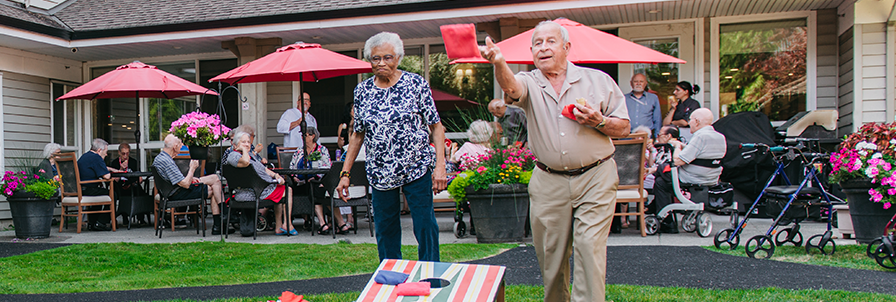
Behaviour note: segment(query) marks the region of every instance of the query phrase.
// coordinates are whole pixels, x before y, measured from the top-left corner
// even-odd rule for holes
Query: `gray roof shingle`
[[[75,31],[90,31],[119,29],[229,20],[247,18],[344,10],[405,4],[441,2],[445,0],[352,0],[338,1],[316,0],[191,0],[77,0],[54,15]]]
[[[70,30],[64,24],[54,17],[48,15],[31,12],[24,9],[25,8],[14,7],[10,5],[6,5],[0,4],[0,16],[40,25],[41,25],[57,29]]]

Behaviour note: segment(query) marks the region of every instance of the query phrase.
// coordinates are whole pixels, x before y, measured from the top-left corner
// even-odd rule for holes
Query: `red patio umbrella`
[[[216,92],[161,70],[154,66],[137,61],[120,66],[78,87],[55,100],[123,98],[134,96],[137,100],[137,112],[139,112],[139,97],[145,97],[171,99],[184,96],[205,94],[218,95]],[[135,136],[138,152],[140,143],[140,123],[138,118],[136,124]]]
[[[299,94],[301,97],[304,91],[302,86],[304,81],[316,81],[321,79],[363,73],[372,71],[370,63],[354,58],[321,48],[320,44],[299,42],[281,47],[272,53],[214,77],[208,82],[225,82],[233,85],[240,83],[287,81],[299,81]],[[307,126],[304,119],[301,123],[302,133],[307,133]],[[300,112],[304,113],[304,102],[300,102]]]
[[[621,63],[675,63],[684,64],[686,61],[664,54],[643,46],[607,33],[564,18],[560,18],[553,21],[567,29],[572,47],[569,52],[568,59],[571,63],[584,64]],[[532,35],[535,29],[532,29],[497,43],[507,63],[512,64],[533,64],[532,54],[530,49]],[[482,58],[455,59],[452,63],[488,63],[488,61]]]

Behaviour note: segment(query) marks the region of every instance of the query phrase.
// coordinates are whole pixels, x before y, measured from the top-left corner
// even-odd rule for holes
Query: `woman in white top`
[[[470,127],[467,132],[469,142],[464,143],[451,157],[450,161],[460,164],[460,170],[466,170],[471,162],[475,162],[478,156],[486,154],[491,148],[490,140],[494,134],[494,130],[488,121],[477,120],[470,124]]]

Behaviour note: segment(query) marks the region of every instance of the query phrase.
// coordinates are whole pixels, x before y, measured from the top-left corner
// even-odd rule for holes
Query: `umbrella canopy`
[[[327,78],[368,72],[372,70],[370,63],[354,58],[321,48],[320,44],[298,42],[293,44],[281,47],[272,53],[214,77],[209,82],[222,81],[230,84],[243,83],[283,81],[314,81]]]
[[[145,64],[137,60],[129,64],[123,65],[72,90],[55,100],[122,98],[134,97],[138,99],[142,97],[171,99],[184,96],[205,94],[218,95],[218,93],[189,81],[161,70],[154,66]],[[140,122],[137,118],[135,134],[136,148],[139,153],[140,143]],[[137,103],[137,111],[139,113],[139,101]]]
[[[81,99],[95,99],[136,97],[138,92],[140,97],[163,98],[170,99],[184,96],[206,94],[217,95],[217,93],[194,83],[161,70],[154,66],[135,61],[129,64],[123,65],[74,89],[56,100]]]
[[[674,63],[685,64],[685,61],[656,51],[624,39],[564,18],[553,20],[568,30],[571,47],[567,58],[570,62],[578,64],[628,63]],[[533,57],[530,49],[532,36],[534,29],[532,29],[497,43],[507,63],[512,64],[533,64]],[[469,58],[456,60],[451,63],[489,63],[484,58]]]

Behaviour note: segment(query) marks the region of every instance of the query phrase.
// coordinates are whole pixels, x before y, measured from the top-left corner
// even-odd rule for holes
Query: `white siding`
[[[853,68],[853,50],[854,36],[853,38],[854,28],[851,27],[839,35],[839,48],[838,52],[839,56],[838,87],[839,89],[838,93],[837,108],[839,112],[838,131],[838,135],[842,135],[852,132],[853,118],[852,111],[853,113],[853,77],[854,73]]]
[[[8,170],[15,170],[27,163],[34,165],[39,163],[38,159],[45,144],[50,141],[51,128],[50,109],[50,80],[46,78],[9,72],[4,72],[2,79],[2,103],[4,115],[3,123],[4,129],[4,143],[5,165]],[[11,218],[8,209],[8,205],[4,198],[0,203],[0,220]]]
[[[861,87],[855,87],[855,89],[862,89],[862,98],[861,102],[862,118],[862,123],[877,122],[886,122],[886,23],[877,23],[871,24],[855,25],[862,26],[862,38],[861,53],[854,53],[854,55],[862,55],[861,73],[854,73],[854,75],[862,77]]]
[[[283,145],[283,135],[277,132],[277,124],[284,111],[295,106],[295,101],[292,96],[292,86],[293,82],[267,82],[267,128],[265,132],[267,136],[267,144],[274,143],[281,146]]]
[[[816,108],[820,110],[825,109],[837,109],[838,101],[837,87],[838,83],[837,76],[838,62],[837,14],[836,9],[818,10],[817,15],[816,65],[817,63],[816,76]]]

